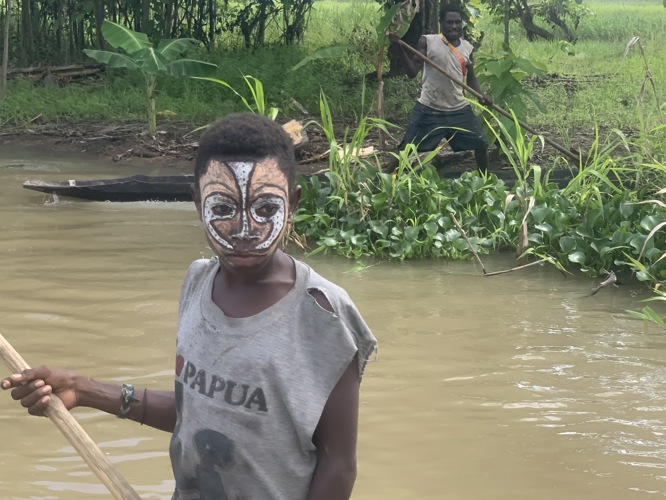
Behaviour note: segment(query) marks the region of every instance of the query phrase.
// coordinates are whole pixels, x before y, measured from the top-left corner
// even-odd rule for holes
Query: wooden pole
[[[447,77],[453,82],[461,87],[479,99],[484,98],[481,94],[450,74],[443,68],[434,62],[426,56],[403,41],[399,39],[400,46],[407,49],[426,63],[432,66],[433,68]],[[529,132],[536,135],[542,136],[544,141],[571,159],[578,163],[580,162],[580,156],[554,141],[544,136],[523,122],[515,118],[520,126]],[[514,119],[513,115],[494,103],[489,106],[507,118]]]
[[[55,394],[50,394],[51,401],[45,412],[46,415],[65,436],[70,443],[117,500],[141,500],[139,496],[129,483],[113,466],[91,438],[87,434],[66,408],[62,402]],[[31,368],[0,333],[0,356],[13,374]]]

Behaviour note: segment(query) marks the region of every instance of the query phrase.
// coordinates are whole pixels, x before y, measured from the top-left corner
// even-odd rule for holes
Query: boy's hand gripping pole
[[[91,469],[117,500],[142,500],[129,483],[115,468],[65,407],[62,402],[55,394],[50,394],[51,401],[45,411],[46,415],[65,436],[70,443]],[[31,368],[0,333],[0,356],[13,374]]]
[[[448,78],[454,83],[460,86],[478,99],[483,99],[484,96],[455,77],[450,74],[442,67],[402,40],[400,39],[396,41],[400,46],[406,49],[418,57],[424,62],[428,64]],[[574,161],[578,164],[581,160],[580,156],[561,145],[544,136],[523,122],[519,120],[502,108],[493,103],[489,106],[504,116],[512,120],[516,120],[522,128],[533,134],[541,136],[545,142],[560,152]]]

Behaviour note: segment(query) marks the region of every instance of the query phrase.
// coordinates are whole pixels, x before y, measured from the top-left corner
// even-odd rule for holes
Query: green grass
[[[549,73],[580,80],[574,89],[564,83],[553,83],[534,90],[549,109],[543,114],[534,113],[530,120],[536,125],[549,124],[560,128],[565,126],[588,127],[598,124],[603,126],[624,128],[636,121],[636,105],[645,77],[644,63],[637,46],[633,47],[625,58],[624,53],[627,42],[634,36],[639,36],[644,48],[649,68],[656,83],[662,104],[666,99],[666,34],[666,11],[660,1],[607,1],[601,2],[583,2],[595,15],[583,19],[577,31],[579,39],[568,53],[560,42],[541,41],[534,43],[526,40],[516,22],[511,27],[511,43],[513,52],[547,65]],[[492,53],[501,47],[503,32],[500,26],[484,22],[483,29],[487,31],[482,50]],[[647,108],[655,109],[655,97],[649,90],[644,97]]]

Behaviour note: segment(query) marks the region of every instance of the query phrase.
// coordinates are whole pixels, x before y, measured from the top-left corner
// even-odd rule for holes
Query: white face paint
[[[259,162],[221,162],[212,159],[206,173],[200,179],[202,200],[202,219],[212,239],[221,246],[220,250],[224,252],[264,254],[278,243],[286,226],[288,203],[288,181],[273,159],[266,159]]]

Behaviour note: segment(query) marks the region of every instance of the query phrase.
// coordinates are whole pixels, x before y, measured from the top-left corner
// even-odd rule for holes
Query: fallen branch
[[[539,264],[544,262],[548,262],[550,260],[546,258],[544,258],[537,261],[505,270],[488,273],[485,273],[485,276],[491,276],[503,274],[519,270]]]

